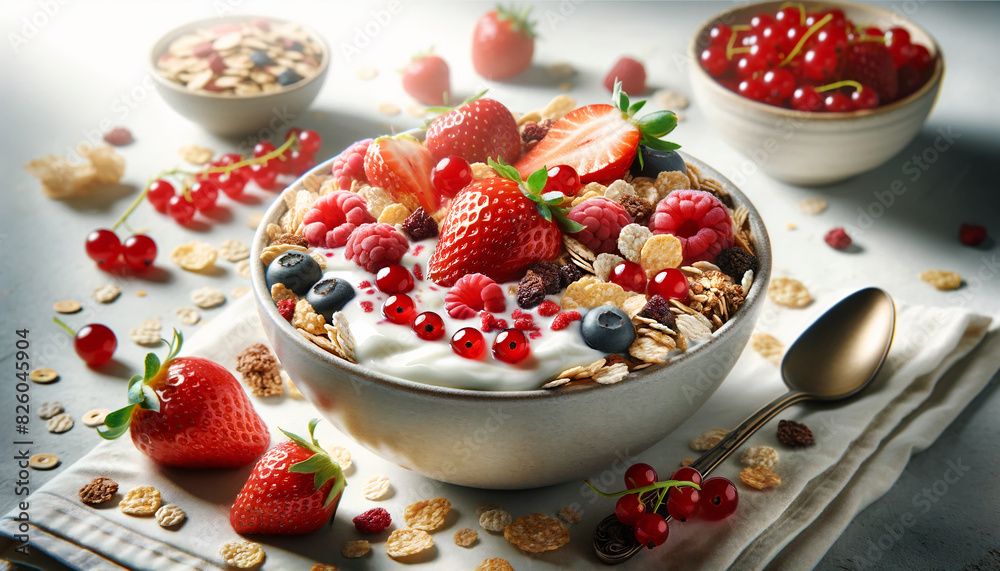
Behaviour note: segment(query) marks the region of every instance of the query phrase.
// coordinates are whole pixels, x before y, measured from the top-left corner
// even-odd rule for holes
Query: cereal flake
[[[661,270],[678,267],[683,259],[683,252],[680,240],[671,234],[660,234],[649,237],[643,245],[640,252],[640,265],[644,270],[648,278],[652,278]]]
[[[761,490],[776,486],[781,484],[781,478],[775,473],[768,468],[763,466],[752,467],[748,466],[741,471],[740,478],[744,483],[754,489]]]
[[[183,509],[174,504],[167,504],[160,507],[155,513],[155,517],[158,524],[162,527],[166,528],[178,525],[186,519],[186,515]]]
[[[963,280],[960,274],[951,271],[939,270],[928,270],[919,274],[920,279],[925,282],[942,291],[947,291],[954,290],[960,287]]]
[[[372,501],[377,501],[386,497],[390,489],[391,484],[388,478],[383,475],[378,475],[368,480],[363,486],[362,493],[365,498]]]
[[[265,551],[261,544],[244,540],[229,542],[223,545],[219,551],[226,564],[238,568],[251,568],[262,563],[265,557]]]
[[[250,254],[249,247],[241,241],[236,239],[227,239],[219,247],[218,252],[225,260],[232,262],[238,262],[248,258]]]
[[[769,446],[754,446],[747,449],[741,454],[741,461],[751,467],[756,467],[773,468],[777,463],[779,459],[778,452],[773,448]]]
[[[570,536],[568,531],[560,520],[550,518],[544,514],[536,513],[519,518],[503,529],[505,539],[523,551],[538,553],[557,549],[569,542]]]
[[[118,490],[119,486],[114,480],[106,477],[97,477],[87,484],[80,488],[78,495],[83,503],[89,505],[99,505],[111,499]]]
[[[784,351],[784,344],[779,340],[773,336],[767,333],[755,333],[750,340],[751,348],[762,356],[776,366],[780,366]]]
[[[496,532],[502,532],[506,526],[510,525],[513,521],[512,515],[500,508],[496,508],[485,512],[480,515],[479,522],[480,526],[487,531]]]
[[[767,292],[768,296],[774,304],[792,308],[801,308],[809,305],[813,301],[808,290],[803,283],[796,279],[784,277],[776,277],[771,280]]]
[[[341,551],[341,553],[344,557],[352,559],[359,558],[370,552],[370,542],[367,540],[353,540],[345,543]]]
[[[174,248],[170,255],[170,259],[181,268],[188,271],[202,271],[214,265],[217,258],[217,252],[215,248],[209,244],[198,241],[192,241],[178,246]]]
[[[397,529],[392,532],[386,542],[386,551],[389,556],[395,559],[414,555],[430,549],[434,546],[434,541],[430,534],[423,530],[411,529]]]
[[[418,501],[406,507],[404,513],[404,521],[408,527],[421,530],[430,531],[434,531],[442,527],[451,509],[451,503],[445,498],[441,497],[436,499]]]
[[[162,337],[162,322],[157,318],[145,319],[142,324],[130,330],[129,336],[132,341],[140,345],[151,345],[159,342]]]
[[[468,528],[464,528],[455,532],[453,539],[456,545],[462,547],[469,547],[478,540],[478,532]]]
[[[161,495],[159,490],[152,486],[148,485],[141,485],[130,490],[126,493],[124,498],[119,505],[121,511],[127,515],[140,516],[149,516],[154,514],[158,510],[161,505]]]
[[[689,443],[689,447],[695,451],[707,451],[715,446],[729,434],[728,430],[717,428],[709,430],[700,436],[695,438]]]
[[[100,303],[110,303],[119,297],[121,290],[116,284],[106,284],[97,288],[91,293],[94,300]]]
[[[71,416],[67,413],[63,412],[55,415],[46,421],[46,427],[49,432],[58,434],[63,433],[69,430],[74,426],[74,422]]]
[[[223,292],[217,288],[209,286],[196,289],[191,292],[191,301],[198,307],[204,309],[212,308],[222,304],[225,300],[225,296]]]

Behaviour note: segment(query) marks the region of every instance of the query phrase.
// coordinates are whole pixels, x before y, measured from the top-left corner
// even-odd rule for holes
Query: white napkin
[[[753,491],[738,481],[739,453],[712,472],[736,481],[740,492],[740,509],[724,522],[673,523],[667,544],[632,558],[625,568],[803,568],[815,565],[855,515],[892,486],[912,454],[928,446],[1000,369],[1000,333],[990,329],[991,319],[960,309],[898,305],[896,336],[887,366],[863,396],[838,405],[799,405],[778,416],[810,425],[817,441],[813,447],[791,450],[776,442],[776,419],[751,438],[745,446],[764,444],[778,448],[781,457],[775,469],[784,483],[766,491]],[[446,527],[434,534],[435,549],[417,560],[426,568],[471,569],[489,557],[503,557],[519,570],[541,567],[602,568],[590,549],[594,525],[613,511],[614,501],[598,497],[579,480],[531,491],[487,491],[442,484],[383,461],[325,423],[316,431],[323,445],[343,444],[353,453],[354,465],[347,471],[348,485],[332,526],[306,536],[257,538],[268,552],[263,569],[307,569],[317,561],[345,569],[405,567],[384,554],[386,532],[371,539],[355,532],[350,518],[374,506],[386,507],[399,527],[404,507],[417,500],[445,496],[454,507]],[[102,444],[30,497],[30,557],[15,553],[16,540],[0,543],[5,558],[37,565],[93,569],[200,569],[225,567],[217,551],[223,543],[238,539],[228,523],[229,506],[251,469],[191,471],[159,468],[124,438]],[[636,460],[650,463],[666,478],[684,459],[698,456],[686,444],[709,428],[732,427],[784,389],[776,367],[748,349],[719,390],[693,418],[648,451],[623,451],[623,458],[590,478],[604,489],[621,489],[624,469]],[[584,521],[570,526],[571,543],[556,551],[530,556],[478,526],[475,507],[484,502],[498,503],[515,517],[573,507]],[[98,510],[79,502],[76,490],[96,476],[108,476],[120,483],[120,494],[137,485],[150,484],[161,490],[164,502],[180,505],[189,518],[177,531],[160,528],[152,519],[122,515],[115,502]],[[188,340],[184,353],[211,358],[233,371],[237,352],[253,342],[266,342],[250,295],[243,297]],[[315,411],[308,403],[284,397],[254,401],[276,436],[278,426],[301,434]],[[794,311],[770,306],[761,326],[787,344],[838,297],[830,297],[830,303]],[[360,491],[365,481],[383,473],[393,484],[393,495],[380,502],[365,501]],[[372,539],[372,552],[360,559],[345,559],[339,552],[346,540]],[[454,545],[452,535],[462,527],[477,530],[480,539],[468,549]],[[16,511],[0,520],[0,532],[9,537],[20,534]]]

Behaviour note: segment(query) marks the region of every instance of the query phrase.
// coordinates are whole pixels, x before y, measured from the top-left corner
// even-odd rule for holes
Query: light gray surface
[[[217,219],[185,230],[143,205],[129,221],[134,228],[147,228],[160,246],[158,268],[145,277],[121,279],[123,297],[107,307],[90,301],[90,290],[116,278],[100,272],[82,252],[87,231],[109,225],[122,213],[149,176],[178,162],[175,150],[182,145],[197,142],[227,153],[246,141],[215,139],[173,113],[154,93],[142,67],[145,50],[159,34],[185,21],[209,16],[232,5],[241,13],[263,13],[311,23],[330,40],[335,56],[328,81],[310,114],[295,123],[316,129],[324,136],[326,157],[358,138],[418,124],[409,116],[386,117],[373,109],[380,100],[407,106],[395,73],[411,54],[433,43],[451,64],[456,94],[464,96],[486,86],[472,75],[467,55],[470,24],[488,3],[449,3],[447,8],[404,0],[377,33],[364,36],[364,29],[387,4],[204,2],[7,2],[1,16],[7,45],[0,48],[0,66],[6,80],[0,98],[5,139],[0,173],[6,185],[0,210],[0,336],[0,365],[7,375],[2,394],[2,417],[11,417],[15,327],[31,329],[32,366],[50,366],[63,374],[58,384],[31,387],[33,405],[59,398],[76,418],[93,407],[115,408],[125,401],[125,381],[140,365],[145,349],[129,341],[127,331],[148,317],[163,316],[165,328],[178,325],[173,314],[194,288],[212,284],[226,292],[244,283],[225,260],[209,276],[186,273],[168,261],[171,248],[197,238],[217,245],[232,236],[249,243],[252,233],[242,222],[251,211],[262,210],[273,195],[254,191],[239,205],[221,197]],[[956,242],[961,222],[986,223],[992,236],[1000,236],[1000,206],[996,170],[1000,152],[1000,64],[987,42],[1000,18],[998,3],[900,2],[880,4],[909,14],[937,38],[948,64],[939,104],[921,134],[905,151],[874,172],[832,187],[808,190],[784,185],[756,172],[754,165],[721,143],[694,103],[671,138],[733,179],[755,201],[771,231],[776,271],[803,279],[817,297],[836,286],[880,286],[907,302],[973,307],[990,314],[1000,314],[997,249],[967,249]],[[997,568],[1000,492],[994,481],[1000,449],[1000,397],[996,378],[977,401],[929,450],[917,455],[891,492],[858,517],[826,558],[820,568]],[[569,1],[536,4],[542,36],[534,57],[537,65],[568,60],[580,70],[572,93],[582,104],[606,99],[598,83],[617,55],[629,53],[647,60],[651,86],[689,93],[684,53],[689,35],[702,20],[732,4],[725,2],[635,4]],[[19,165],[49,152],[64,152],[103,127],[102,123],[132,128],[137,142],[121,151],[129,163],[123,185],[98,199],[49,201]],[[52,303],[68,297],[85,303],[85,312],[64,319],[75,327],[93,321],[108,323],[120,337],[116,363],[95,372],[84,367],[72,352],[69,337],[50,322]],[[492,96],[523,112],[542,105],[557,91],[540,66],[513,83],[490,85]],[[54,452],[68,465],[84,454],[99,438],[80,423],[68,433],[53,436],[33,417],[33,452]],[[944,477],[950,460],[971,468],[924,513],[912,498]],[[939,293],[916,279],[917,272],[934,268],[959,270],[969,281],[964,290]],[[822,243],[823,232],[843,224],[861,249],[852,255],[833,251]],[[903,534],[868,556],[870,545],[909,512],[916,518]],[[819,195],[831,201],[829,211],[816,218],[800,214],[796,205],[802,198]],[[2,513],[16,504],[10,460],[4,461],[0,502]],[[908,186],[888,209],[877,206],[897,178]],[[371,83],[355,80],[354,69],[374,64],[382,73]],[[913,154],[937,155],[926,170],[914,170]],[[31,472],[32,491],[60,471]],[[9,460],[13,429],[7,419],[0,431]],[[882,214],[870,222],[858,210]],[[348,45],[368,42],[353,56]],[[14,49],[12,34],[25,38]]]

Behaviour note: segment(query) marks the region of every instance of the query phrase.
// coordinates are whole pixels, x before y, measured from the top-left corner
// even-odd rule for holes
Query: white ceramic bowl
[[[694,97],[726,141],[769,175],[789,183],[810,186],[834,183],[875,168],[897,154],[916,136],[933,107],[940,88],[944,70],[944,61],[940,49],[932,37],[919,27],[884,9],[842,2],[804,2],[806,10],[840,8],[853,22],[877,25],[882,28],[898,26],[908,30],[914,43],[923,44],[936,57],[935,67],[929,81],[914,93],[898,101],[876,109],[846,113],[811,113],[786,109],[754,101],[734,93],[712,78],[699,64],[699,54],[708,44],[708,31],[718,23],[745,23],[757,12],[775,13],[783,3],[775,1],[741,5],[721,13],[704,23],[695,35],[689,47],[690,74]]]
[[[251,264],[252,285],[263,327],[282,365],[309,401],[334,425],[383,458],[437,480],[468,486],[497,489],[520,489],[552,484],[584,476],[620,464],[658,442],[697,411],[723,381],[745,348],[764,302],[771,266],[771,249],[762,219],[747,198],[718,172],[695,159],[684,156],[707,176],[717,179],[738,205],[747,205],[760,268],[743,306],[710,340],[663,364],[636,371],[617,384],[604,386],[595,384],[551,390],[488,392],[431,386],[380,374],[337,358],[308,342],[278,313],[265,282],[263,263]],[[274,200],[253,241],[251,260],[257,260],[268,239],[264,229],[288,210],[283,200]],[[312,172],[328,174],[332,159],[316,167]],[[298,190],[302,179],[285,191]]]
[[[178,113],[212,133],[225,136],[245,135],[265,128],[277,132],[282,132],[289,127],[292,120],[306,110],[319,93],[329,68],[330,52],[329,46],[322,36],[307,26],[301,26],[320,47],[323,52],[319,70],[315,75],[275,92],[244,96],[239,96],[194,92],[188,90],[183,86],[160,75],[156,67],[157,60],[177,38],[197,30],[221,24],[249,22],[258,16],[240,15],[194,21],[174,29],[162,36],[152,47],[148,56],[148,64],[157,90],[163,99]],[[281,21],[268,17],[261,17],[270,21]]]

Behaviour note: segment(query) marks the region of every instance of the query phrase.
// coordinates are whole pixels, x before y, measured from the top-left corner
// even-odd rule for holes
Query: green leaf
[[[168,354],[164,361],[166,362],[176,357],[179,353],[183,344],[183,334],[175,328],[173,331],[173,336]]]
[[[140,408],[147,410],[151,410],[158,413],[160,409],[160,403],[159,398],[155,391],[148,384],[142,383],[135,386],[141,387],[143,398],[139,403]]]
[[[135,383],[143,381],[143,377],[140,375],[134,375],[130,380],[128,384],[128,389],[131,389]]]
[[[104,423],[108,430],[103,431],[98,430],[101,437],[109,440],[114,439],[122,435],[129,427],[132,413],[136,405],[131,404],[108,414]]]
[[[559,191],[551,191],[540,196],[545,203],[552,205],[559,205],[566,198],[565,194]]]
[[[541,196],[537,194],[531,192],[526,189],[522,189],[522,194],[524,194],[526,198],[536,203],[540,203],[544,202]]]
[[[143,379],[145,382],[151,379],[159,372],[161,365],[160,360],[155,353],[147,353],[145,359],[145,373]]]
[[[643,117],[636,122],[645,136],[652,138],[659,138],[671,132],[677,126],[677,116],[671,111],[659,111],[649,114]]]
[[[542,203],[538,205],[538,210],[543,219],[547,221],[552,221],[552,212],[548,205]]]
[[[129,430],[129,425],[125,425],[112,428],[103,429],[99,426],[97,429],[99,436],[107,440],[112,440],[116,439]]]
[[[629,106],[627,113],[631,116],[633,116],[645,105],[646,101],[645,100],[641,100]]]
[[[498,156],[496,162],[492,158],[488,158],[488,165],[495,170],[498,174],[504,178],[520,183],[524,183],[519,173],[514,167],[504,162],[502,158]]]
[[[526,182],[526,185],[529,191],[533,194],[539,194],[544,187],[547,181],[547,169],[543,167],[532,173],[528,178]]]
[[[558,211],[555,215],[557,223],[560,225],[564,232],[569,233],[574,233],[579,232],[587,227],[569,218],[564,214]]]
[[[145,385],[141,376],[135,374],[130,381],[128,391],[128,402],[131,404],[139,404],[144,400],[143,387]]]
[[[655,138],[644,138],[641,143],[651,148],[662,151],[672,151],[681,148],[681,145]]]
[[[319,444],[314,435],[315,427],[321,422],[321,418],[314,418],[310,420],[308,426],[308,430],[310,438],[312,442],[315,446],[319,447]]]
[[[315,453],[307,459],[289,466],[288,470],[289,472],[310,474],[317,472],[329,464],[331,460],[330,457],[320,453]]]

